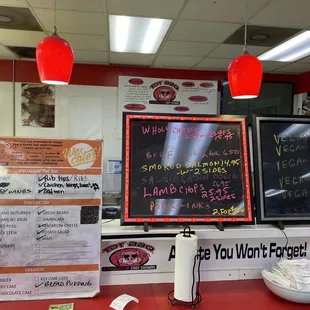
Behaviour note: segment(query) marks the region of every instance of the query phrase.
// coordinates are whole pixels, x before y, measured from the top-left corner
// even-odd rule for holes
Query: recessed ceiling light
[[[265,34],[259,34],[251,36],[251,39],[257,41],[261,41],[266,39],[269,38],[269,35]]]
[[[125,52],[132,53],[155,54],[164,38],[173,20],[153,18],[147,18],[127,16],[110,15],[109,18],[110,46],[111,52]]]
[[[293,62],[310,55],[310,31],[305,31],[300,34],[270,50],[264,53],[257,58],[262,61],[270,61],[289,62]]]
[[[3,23],[10,23],[14,20],[8,16],[2,15],[0,15],[0,22]]]

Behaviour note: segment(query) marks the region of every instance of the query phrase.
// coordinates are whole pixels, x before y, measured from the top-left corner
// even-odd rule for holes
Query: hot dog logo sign
[[[179,86],[175,83],[171,81],[165,80],[160,80],[150,85],[150,87],[153,91],[153,96],[155,100],[151,100],[150,99],[149,104],[157,104],[176,105],[180,105],[180,101],[173,101],[175,100],[177,96],[177,92],[179,91]]]
[[[103,264],[102,271],[110,271],[133,270],[147,270],[156,269],[158,266],[148,264],[151,257],[155,251],[155,247],[149,244],[143,242],[137,241],[122,241],[105,247],[102,251],[104,261]],[[108,262],[110,266],[105,266]]]

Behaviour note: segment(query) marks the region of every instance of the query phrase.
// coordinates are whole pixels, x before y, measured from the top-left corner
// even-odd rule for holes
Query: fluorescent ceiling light
[[[120,52],[124,52],[126,50],[128,38],[130,24],[130,20],[129,17],[125,16],[118,16],[118,18],[116,20],[116,26],[115,24],[116,30],[116,39],[115,44],[116,49]]]
[[[298,35],[274,48],[259,56],[258,59],[262,61],[270,61],[289,62],[293,62],[300,59],[310,55],[310,31],[305,31]]]
[[[114,52],[141,53],[146,54],[155,54],[163,40],[173,20],[153,18],[147,18],[127,16],[109,15],[110,46],[110,50]]]

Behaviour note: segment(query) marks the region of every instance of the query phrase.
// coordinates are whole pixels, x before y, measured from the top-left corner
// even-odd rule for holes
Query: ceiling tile
[[[168,40],[164,44],[160,52],[160,54],[165,55],[188,56],[204,56],[208,53],[212,51],[218,44],[216,43],[209,43],[191,42],[177,41],[173,41]]]
[[[34,8],[39,8],[54,9],[55,5],[55,1],[58,1],[56,0],[43,0],[45,1],[39,0],[26,0],[28,1],[30,6]],[[56,4],[57,9],[59,6],[59,2],[60,2],[59,0]]]
[[[5,59],[15,59],[18,58],[5,47],[0,44],[0,58]]]
[[[106,2],[105,0],[88,0],[90,1],[82,0],[65,0],[60,1],[58,0],[56,4],[56,8],[58,9],[67,10],[84,11],[95,12],[105,12]],[[32,7],[37,8],[41,8],[54,9],[55,1],[56,0],[28,0],[29,3]]]
[[[310,64],[310,56],[309,56],[307,57],[306,57],[298,61],[298,63],[305,63]]]
[[[310,24],[309,16],[310,6],[310,0],[273,0],[258,13],[254,17],[249,20],[249,23],[257,25],[272,26],[286,27],[297,28],[307,28]]]
[[[28,5],[26,1],[24,0],[0,0],[0,6],[9,6],[24,7],[28,7]]]
[[[108,14],[123,15],[148,17],[167,18],[175,18],[178,14],[184,2],[184,0],[131,0],[107,0]]]
[[[240,45],[222,44],[213,51],[212,52],[212,53],[208,55],[208,57],[213,58],[233,58],[238,56],[242,54],[243,52],[243,46]],[[250,54],[252,54],[256,56],[261,54],[270,48],[264,47],[248,46],[248,50]]]
[[[68,11],[58,10],[56,17],[56,24],[59,31],[60,32],[79,34],[106,35],[106,15],[102,13],[93,13],[77,11]],[[45,29],[49,31],[53,31],[54,21],[54,11],[49,9],[34,9],[35,13],[38,17]]]
[[[156,59],[154,63],[154,66],[159,67],[173,67],[192,68],[197,63],[201,60],[201,57],[191,57],[177,56],[159,55]]]
[[[236,22],[238,23],[243,22],[245,7],[245,0],[233,0],[233,5],[231,0],[189,0],[182,13],[181,18],[210,21]],[[248,16],[252,16],[256,13],[267,4],[271,0],[249,0],[248,5]]]
[[[289,63],[280,62],[270,61],[262,61],[263,69],[264,72],[271,72],[277,69],[281,69],[280,68],[285,66],[289,64]]]
[[[242,25],[229,23],[207,22],[200,21],[182,20],[178,20],[171,33],[168,39],[174,40],[206,42],[215,43],[219,43],[223,42],[226,38],[238,29]]]
[[[229,65],[231,61],[231,59],[222,59],[210,58],[206,58],[201,61],[201,62],[197,64],[195,68],[208,69],[214,69],[227,70]]]
[[[37,45],[46,35],[44,32],[32,31],[24,31],[14,30],[4,29],[0,29],[0,41],[3,45],[12,46],[32,47],[36,47]]]
[[[2,21],[0,23],[0,28],[5,29],[15,29],[19,30],[38,31],[42,31],[42,29],[35,17],[29,8],[21,7],[10,7],[2,6],[4,7],[0,7],[0,14],[8,18],[10,22]]]
[[[271,47],[275,46],[279,44],[300,32],[302,29],[295,28],[291,28],[275,27],[267,26],[247,25],[247,46],[264,46]],[[239,27],[239,29],[222,43],[229,44],[238,44],[244,45],[244,40],[245,26]],[[260,36],[260,39],[256,39]]]
[[[27,47],[13,46],[9,46],[6,48],[8,48],[16,55],[20,58],[23,59],[35,59],[36,57],[36,48],[32,47]]]
[[[74,60],[75,62],[86,63],[108,63],[108,54],[107,52],[89,51],[85,51],[78,50],[74,51]]]
[[[281,73],[301,73],[310,71],[310,64],[295,63],[291,63],[293,64],[290,64],[274,71],[274,72]]]
[[[86,50],[95,51],[107,51],[109,50],[108,43],[108,38],[105,36],[87,35],[71,34],[59,32],[59,35],[63,38],[68,41],[74,50],[83,50],[88,51]]]
[[[117,53],[111,52],[110,55],[110,64],[114,64],[137,65],[148,66],[152,65],[155,55],[145,54],[122,53]]]

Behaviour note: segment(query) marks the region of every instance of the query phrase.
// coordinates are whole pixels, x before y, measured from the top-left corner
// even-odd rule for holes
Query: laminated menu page
[[[37,139],[11,138],[0,138],[0,300],[16,300],[72,298],[93,297],[99,292],[101,223],[102,174],[102,141],[86,140]]]

